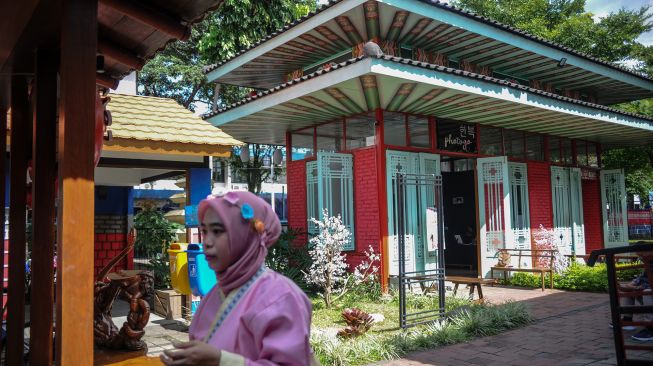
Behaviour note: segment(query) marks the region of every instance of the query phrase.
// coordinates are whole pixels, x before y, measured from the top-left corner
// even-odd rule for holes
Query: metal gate
[[[406,174],[398,172],[395,176],[396,183],[393,187],[393,193],[396,198],[396,203],[393,207],[394,226],[396,230],[398,243],[398,275],[400,322],[400,327],[404,329],[416,325],[434,321],[445,314],[445,295],[444,238],[442,188],[442,177],[438,175],[416,174]],[[409,312],[407,308],[407,296],[413,292],[413,287],[416,283],[423,292],[429,289],[438,290],[438,308]],[[410,238],[418,235],[424,238],[422,251],[432,260],[426,268],[419,270],[406,270],[406,246],[412,244]],[[408,229],[407,222],[410,217],[420,217],[416,232]],[[418,194],[417,200],[418,204],[408,201],[416,197],[406,192],[414,192]]]

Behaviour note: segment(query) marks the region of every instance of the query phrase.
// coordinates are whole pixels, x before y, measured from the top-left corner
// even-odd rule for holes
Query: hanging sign
[[[455,122],[443,121],[439,121],[437,127],[438,145],[438,149],[455,152],[472,153],[477,153],[476,140],[476,126],[471,124],[467,124]]]
[[[427,243],[427,247],[429,252],[436,251],[438,248],[438,224],[437,211],[435,207],[428,207],[426,210],[426,221]]]
[[[597,172],[596,170],[588,169],[583,169],[585,168],[581,169],[581,179],[584,180],[597,180]]]

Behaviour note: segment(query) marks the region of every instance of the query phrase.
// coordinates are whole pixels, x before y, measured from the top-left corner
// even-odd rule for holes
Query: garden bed
[[[500,305],[482,304],[474,304],[466,299],[447,297],[448,318],[438,323],[413,327],[405,331],[398,328],[398,296],[368,296],[372,292],[363,290],[346,296],[331,309],[326,309],[321,298],[313,297],[313,314],[311,342],[315,353],[322,365],[363,365],[384,360],[396,359],[410,352],[467,341],[477,337],[492,335],[528,324],[533,320],[524,304],[511,302]],[[341,338],[336,335],[338,330],[344,328],[345,324],[341,315],[343,309],[357,307],[369,313],[381,314],[386,318],[383,322],[376,324],[365,334],[356,338]],[[412,310],[437,308],[438,304],[437,296],[413,295],[407,299],[407,306]]]

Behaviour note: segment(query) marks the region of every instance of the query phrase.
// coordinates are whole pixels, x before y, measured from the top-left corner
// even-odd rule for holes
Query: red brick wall
[[[95,254],[94,269],[95,275],[99,274],[103,267],[109,263],[114,258],[127,246],[126,233],[126,220],[125,216],[113,215],[96,215],[95,220],[95,242],[94,250]],[[132,268],[132,263],[133,257],[127,256],[115,265],[111,271],[114,272],[119,270]]]
[[[306,172],[306,161],[292,161],[287,163],[287,172],[288,206],[288,225],[290,228],[299,229],[306,233],[307,229],[307,205]],[[305,238],[299,238],[298,244],[306,244]]]
[[[347,261],[352,269],[366,259],[364,252],[371,246],[377,254],[379,254],[380,230],[379,212],[378,191],[379,188],[377,175],[376,156],[376,149],[373,147],[353,151],[354,169],[354,180],[355,252],[347,252]]]
[[[601,205],[600,186],[600,182],[597,178],[596,180],[582,180],[583,204],[584,226],[585,233],[586,251],[587,255],[593,250],[599,249],[603,248],[603,235],[602,231],[603,227],[601,216],[602,216]]]
[[[549,229],[553,227],[552,195],[551,188],[550,164],[542,162],[529,162],[527,167],[528,171],[530,220],[532,230],[539,230],[540,224]]]

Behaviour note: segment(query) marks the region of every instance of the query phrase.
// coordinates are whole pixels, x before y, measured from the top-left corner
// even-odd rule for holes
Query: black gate
[[[393,188],[397,201],[393,207],[398,248],[398,275],[400,322],[400,327],[404,329],[416,325],[435,321],[445,314],[445,291],[444,282],[445,278],[444,255],[442,176],[396,173],[396,183]],[[407,295],[413,293],[416,283],[422,291],[433,290],[437,291],[439,307],[411,312],[407,311]],[[418,245],[423,245],[424,269],[406,272],[406,235],[422,238]],[[408,232],[406,225],[407,214],[418,218],[417,232]],[[435,252],[435,260],[429,263],[430,268],[426,268],[428,252],[427,245],[428,241],[437,248]],[[429,216],[437,221],[429,220]],[[430,209],[432,214],[426,214]],[[410,197],[406,194],[410,190]]]

